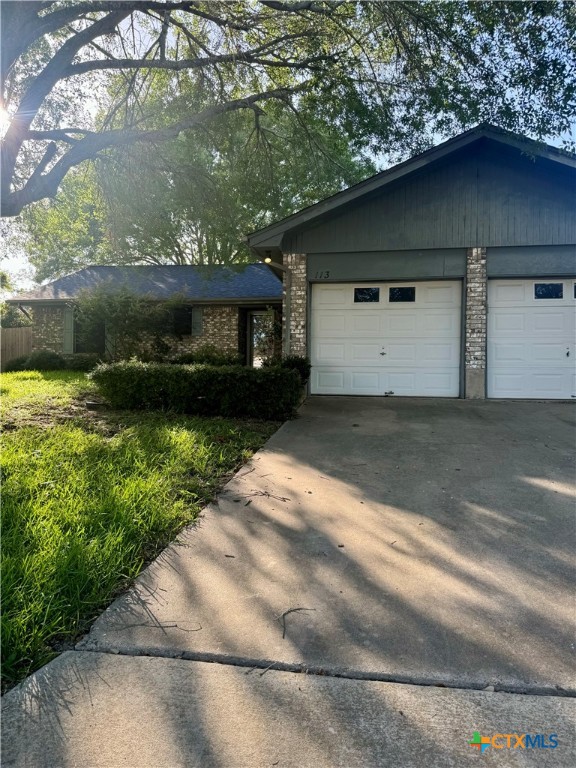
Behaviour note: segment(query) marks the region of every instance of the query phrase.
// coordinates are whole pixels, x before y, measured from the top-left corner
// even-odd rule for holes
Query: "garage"
[[[576,398],[576,279],[534,278],[526,279],[488,280],[488,370],[487,393],[490,398],[532,398],[559,399]]]
[[[486,124],[482,124],[247,236],[250,249],[283,279],[283,354],[308,357],[312,365],[309,393],[316,395],[349,395],[487,398],[563,399],[576,397],[575,374],[576,190],[576,154]]]
[[[354,395],[380,395],[458,397],[460,390],[461,303],[462,281],[415,281],[398,283],[379,282],[356,284],[349,283],[313,284],[311,295],[311,394]]]

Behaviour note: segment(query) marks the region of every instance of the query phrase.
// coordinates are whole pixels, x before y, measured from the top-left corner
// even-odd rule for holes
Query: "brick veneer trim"
[[[467,249],[465,324],[465,374],[466,398],[473,399],[483,399],[485,395],[485,379],[487,352],[487,287],[486,248],[476,247]]]
[[[307,287],[306,254],[284,254],[284,264],[291,272],[291,297],[290,320],[290,354],[294,355],[307,356],[307,340],[306,336],[307,318]],[[283,309],[283,328],[285,331],[286,315],[286,282],[284,278]],[[282,351],[286,352],[285,343]]]

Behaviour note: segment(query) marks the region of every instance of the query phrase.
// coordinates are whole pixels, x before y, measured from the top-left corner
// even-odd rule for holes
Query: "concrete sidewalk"
[[[288,422],[227,486],[196,527],[188,529],[95,624],[85,640],[5,697],[3,766],[245,766],[461,765],[478,757],[468,743],[474,732],[560,734],[558,749],[499,750],[500,764],[574,765],[574,694],[573,493],[574,408],[571,404],[344,398],[311,398],[294,421]],[[50,759],[45,762],[34,744],[37,738]]]
[[[159,658],[142,658],[84,652],[67,652],[26,681],[22,687],[5,697],[2,719],[4,734],[2,768],[257,768],[273,765],[286,768],[372,768],[422,766],[459,768],[494,758],[499,766],[572,767],[576,760],[573,729],[576,712],[574,699],[431,688],[270,671],[264,674],[233,666]],[[484,737],[499,734],[534,734],[557,735],[557,748],[489,749],[482,757],[469,744],[476,730]]]

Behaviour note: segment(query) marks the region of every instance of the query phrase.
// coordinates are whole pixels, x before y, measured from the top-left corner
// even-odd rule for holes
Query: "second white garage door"
[[[527,279],[489,280],[488,288],[488,396],[498,398],[533,398],[560,399],[576,397],[576,279]]]
[[[460,366],[461,286],[460,281],[431,281],[408,283],[335,284],[315,284],[312,288],[311,329],[311,394],[358,395],[380,395],[454,397],[459,396]]]

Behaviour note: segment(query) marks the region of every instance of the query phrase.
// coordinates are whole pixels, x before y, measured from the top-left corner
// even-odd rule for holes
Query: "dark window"
[[[203,308],[196,306],[192,308],[192,336],[199,336],[203,335]]]
[[[192,307],[188,305],[183,305],[175,308],[173,311],[173,333],[177,336],[189,336],[192,332]]]
[[[389,289],[389,302],[415,302],[415,287],[393,287]]]
[[[376,287],[372,287],[368,288],[354,288],[354,303],[373,302],[380,302],[379,293],[380,289]]]
[[[534,287],[534,295],[535,299],[563,299],[563,283],[536,283]]]
[[[573,287],[574,289],[574,297],[576,300],[576,283],[575,282]]]
[[[77,316],[74,320],[74,353],[93,353],[104,354],[105,350],[105,327],[104,322],[98,322],[88,323],[84,322]]]

